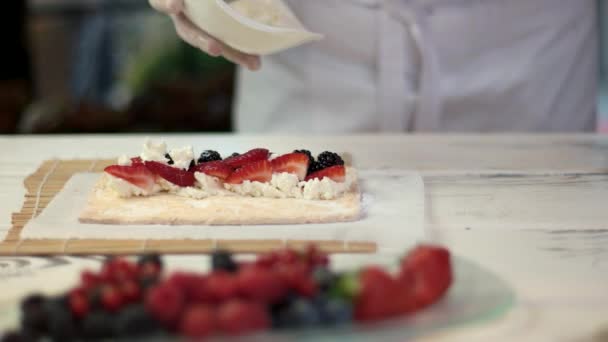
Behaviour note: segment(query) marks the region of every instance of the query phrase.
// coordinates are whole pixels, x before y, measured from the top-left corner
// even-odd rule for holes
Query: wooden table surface
[[[427,225],[433,236],[456,253],[476,261],[505,278],[517,292],[516,307],[497,320],[450,330],[420,339],[426,341],[588,341],[608,327],[608,137],[589,135],[490,135],[486,136],[422,135],[345,136],[329,137],[202,135],[154,135],[172,145],[193,145],[196,150],[215,149],[225,153],[256,147],[265,147],[281,152],[305,147],[318,152],[325,150],[349,152],[358,168],[418,170],[423,175],[426,187]],[[21,206],[24,193],[22,182],[43,160],[51,158],[111,158],[123,154],[138,154],[145,135],[74,135],[70,136],[0,136],[0,226],[0,236],[10,227],[10,214]],[[67,286],[80,269],[96,264],[95,258],[0,258],[0,303],[10,303],[26,292],[36,289],[51,291]],[[56,280],[48,283],[33,281],[42,275]],[[172,257],[175,263],[185,263],[190,257]]]

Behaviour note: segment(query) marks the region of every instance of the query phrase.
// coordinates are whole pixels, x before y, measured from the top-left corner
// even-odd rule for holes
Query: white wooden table
[[[313,150],[349,151],[358,168],[414,169],[423,173],[426,186],[428,228],[437,239],[458,254],[476,261],[507,279],[517,292],[517,304],[504,316],[498,320],[448,331],[422,339],[426,341],[588,341],[608,326],[608,137],[585,135],[550,136],[530,135],[456,136],[381,136],[307,137],[206,135],[166,135],[161,137],[171,145],[193,144],[197,149],[215,149],[225,153],[261,146],[280,151],[306,147]],[[22,182],[43,160],[51,158],[111,158],[123,153],[137,154],[145,136],[138,135],[74,136],[38,136],[34,137],[0,136],[0,237],[10,227],[10,214],[21,206],[24,193]],[[98,264],[91,258],[0,258],[0,303],[9,303],[30,290],[54,291],[69,285],[80,269]],[[198,264],[201,260],[177,256],[170,259],[170,265]]]

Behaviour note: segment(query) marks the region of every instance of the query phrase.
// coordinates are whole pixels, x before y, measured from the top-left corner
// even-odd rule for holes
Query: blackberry
[[[229,156],[230,158],[235,157],[240,155],[241,154],[234,152],[236,153],[234,153]]]
[[[152,318],[143,305],[139,304],[135,304],[129,306],[121,311],[118,316],[115,326],[115,332],[117,336],[139,336],[148,335],[160,329],[160,325]]]
[[[309,175],[315,172],[319,171],[323,168],[319,162],[314,161],[310,163],[308,168],[307,175]]]
[[[222,160],[222,159],[219,153],[215,151],[211,150],[204,150],[200,155],[199,160],[198,158],[198,163],[202,163],[206,162],[217,161]]]
[[[112,314],[102,311],[94,311],[85,317],[82,323],[82,331],[85,338],[92,339],[98,339],[109,338],[113,336],[112,332],[114,331],[115,321],[114,317]]]
[[[311,153],[310,151],[306,150],[296,150],[292,153],[299,153],[307,155],[309,159],[309,163],[313,163],[314,162],[314,158]]]
[[[147,254],[142,255],[138,258],[137,265],[141,267],[149,263],[156,265],[160,269],[162,269],[163,265],[162,259],[159,254],[155,253],[149,253]]]
[[[75,340],[77,336],[77,328],[69,308],[68,308],[66,300],[63,296],[56,299],[47,300],[45,304],[48,316],[48,333],[52,341],[59,341],[66,342]]]
[[[320,154],[317,158],[317,162],[320,164],[321,168],[322,169],[338,165],[344,165],[344,162],[342,158],[336,153],[325,151]]]
[[[21,302],[21,327],[22,331],[37,335],[45,335],[48,325],[48,317],[45,308],[45,297],[39,294],[35,294],[27,297]]]
[[[174,163],[174,162],[170,155],[168,154],[170,153],[166,153],[165,156],[166,160],[167,158],[168,160],[167,164],[169,165],[173,165]]]
[[[223,250],[217,250],[212,255],[212,270],[224,270],[230,272],[236,272],[238,268],[237,264],[234,261],[231,254],[227,251]]]
[[[320,266],[313,269],[312,276],[322,292],[326,292],[330,290],[333,286],[337,280],[338,276],[329,270],[327,267]]]

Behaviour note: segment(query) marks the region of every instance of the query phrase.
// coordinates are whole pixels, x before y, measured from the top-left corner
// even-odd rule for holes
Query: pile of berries
[[[223,160],[217,151],[207,150],[202,152],[196,163],[192,160],[188,169],[182,169],[170,166],[174,164],[170,155],[166,155],[167,163],[152,161],[144,161],[139,157],[131,158],[131,165],[111,165],[105,168],[105,172],[129,182],[147,191],[152,190],[158,177],[178,186],[183,187],[194,186],[196,181],[194,174],[198,172],[215,177],[228,184],[240,184],[247,181],[269,182],[272,178],[272,174],[285,172],[297,175],[299,180],[322,179],[326,177],[337,182],[345,182],[345,171],[344,162],[338,154],[327,151],[319,154],[316,161],[308,150],[300,150],[271,159],[269,149],[256,148],[241,154],[236,153]]]
[[[21,302],[21,330],[6,334],[1,341],[37,341],[45,337],[62,342],[113,338],[162,337],[178,336],[198,339],[213,335],[242,335],[270,329],[300,329],[312,327],[345,325],[354,322],[370,322],[412,313],[437,301],[446,293],[452,282],[452,272],[449,252],[441,247],[421,244],[404,257],[396,274],[392,274],[377,266],[368,266],[356,271],[337,273],[330,269],[328,256],[311,245],[304,252],[287,249],[261,255],[255,261],[237,262],[228,252],[218,251],[212,255],[212,270],[206,274],[178,272],[164,275],[161,258],[154,255],[142,256],[136,264],[121,258],[108,260],[98,273],[86,271],[81,274],[81,282],[74,288],[58,297],[29,296]]]

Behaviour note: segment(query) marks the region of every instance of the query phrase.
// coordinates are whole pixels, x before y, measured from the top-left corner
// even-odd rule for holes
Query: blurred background
[[[232,130],[231,116],[235,66],[220,58],[212,58],[190,47],[178,39],[168,18],[154,12],[144,0],[11,0],[5,2],[2,13],[3,56],[0,65],[0,133],[140,132],[171,131],[223,132]],[[598,106],[601,119],[598,130],[608,132],[608,83],[603,81],[598,96]],[[602,44],[602,80],[608,79],[608,44]],[[601,20],[603,41],[608,43],[608,20]],[[608,8],[605,1],[600,1],[600,16],[608,19]]]
[[[0,65],[0,133],[140,132],[201,131],[219,132],[232,130],[230,117],[234,75],[234,66],[221,58],[211,58],[181,42],[177,37],[169,19],[154,12],[144,0],[11,0],[5,2],[2,13],[3,55]]]

